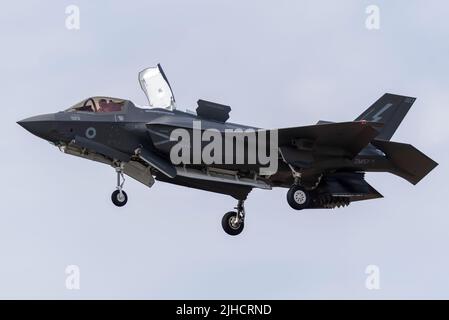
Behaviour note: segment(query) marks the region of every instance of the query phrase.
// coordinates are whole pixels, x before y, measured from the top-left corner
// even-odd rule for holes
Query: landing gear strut
[[[123,192],[123,187],[125,180],[123,173],[123,166],[122,164],[118,165],[115,169],[117,173],[117,190],[116,190],[112,193],[111,198],[111,199],[115,206],[121,207],[125,205],[127,203],[128,199],[127,195],[124,190]]]
[[[244,207],[244,201],[239,199],[237,206],[234,208],[238,211],[232,211],[228,212],[223,216],[222,221],[222,226],[225,232],[230,235],[234,236],[238,235],[243,231],[244,225],[245,212]]]
[[[293,209],[297,210],[301,210],[309,207],[311,203],[312,197],[310,192],[302,185],[301,180],[302,176],[301,172],[297,171],[293,166],[289,164],[294,180],[294,182],[292,186],[289,190],[287,194],[287,202]],[[317,187],[322,177],[320,176],[315,186],[313,187]]]

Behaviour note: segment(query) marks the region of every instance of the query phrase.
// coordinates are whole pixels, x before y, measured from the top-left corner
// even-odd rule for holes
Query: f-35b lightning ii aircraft
[[[352,202],[383,197],[364,178],[364,172],[389,172],[403,178],[413,184],[417,183],[438,164],[409,144],[389,141],[414,102],[415,98],[390,94],[385,94],[353,121],[336,123],[321,121],[314,125],[267,130],[227,122],[231,107],[199,99],[196,113],[176,110],[174,97],[169,83],[160,65],[143,70],[139,74],[139,82],[149,101],[149,107],[137,107],[130,100],[106,97],[93,97],[86,99],[64,111],[31,117],[17,123],[35,135],[52,143],[65,153],[110,165],[115,168],[117,175],[117,188],[112,194],[112,202],[118,207],[124,206],[128,199],[123,187],[125,174],[150,187],[157,180],[183,186],[229,195],[238,200],[235,210],[225,214],[221,222],[225,232],[231,235],[239,235],[243,229],[245,217],[244,202],[253,188],[270,189],[277,187],[289,188],[286,199],[294,210],[309,208],[334,208],[348,205]],[[252,130],[258,138],[265,132],[265,142],[255,148],[250,146],[248,136],[242,138],[244,161],[236,161],[239,155],[235,145],[228,149],[221,144],[209,155],[217,159],[225,158],[233,161],[189,161],[208,148],[207,139],[202,138],[197,150],[182,161],[173,161],[173,150],[179,142],[179,136],[174,140],[173,133],[180,129],[185,130],[192,138],[185,150],[195,150],[194,134],[203,134],[208,130],[215,141],[229,131],[233,131],[235,140]],[[276,169],[273,173],[263,170],[267,163],[247,161],[254,153],[266,150],[273,146],[275,154],[271,158]]]

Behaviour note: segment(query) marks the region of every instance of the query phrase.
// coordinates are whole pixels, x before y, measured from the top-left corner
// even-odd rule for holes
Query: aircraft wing
[[[381,127],[382,124],[364,121],[356,122],[326,123],[321,123],[314,125],[298,127],[284,128],[278,129],[278,136],[279,146],[295,146],[298,150],[309,151],[316,155],[345,156],[350,158],[354,157],[374,139],[380,133],[375,127]]]

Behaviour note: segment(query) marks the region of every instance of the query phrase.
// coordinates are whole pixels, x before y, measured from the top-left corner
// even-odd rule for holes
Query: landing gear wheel
[[[243,230],[244,226],[244,222],[243,218],[236,212],[232,211],[225,214],[222,219],[222,226],[225,232],[230,235],[234,236],[239,235]]]
[[[128,199],[126,192],[122,190],[120,193],[120,190],[116,190],[112,193],[111,198],[111,199],[115,206],[121,207],[125,205],[127,203]]]
[[[297,210],[301,210],[306,208],[309,207],[310,202],[311,198],[310,193],[302,187],[297,185],[293,185],[289,190],[287,194],[287,201],[290,206],[294,209]]]
[[[115,168],[117,175],[117,190],[114,191],[111,196],[111,199],[114,204],[115,205],[119,207],[123,206],[127,203],[128,199],[126,192],[123,191],[123,187],[125,182],[125,177],[124,179],[123,171],[124,167],[122,163],[117,163]]]

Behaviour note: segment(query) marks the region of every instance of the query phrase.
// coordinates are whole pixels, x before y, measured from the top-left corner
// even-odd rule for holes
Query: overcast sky
[[[449,298],[449,212],[447,208],[449,84],[449,3],[440,1],[314,1],[145,1],[16,1],[3,3],[0,12],[0,73],[2,111],[0,133],[2,179],[0,225],[0,298],[174,298],[178,299],[255,298]],[[28,133],[15,122],[29,116],[63,110],[89,96],[103,95],[127,98],[140,105],[147,103],[137,80],[138,71],[161,62],[176,96],[178,109],[193,108],[199,98],[232,105],[230,121],[268,128],[308,125],[320,120],[349,121],[357,116],[386,91],[418,98],[392,140],[411,143],[441,164],[416,186],[386,173],[367,174],[367,180],[386,198],[351,204],[347,209],[295,211],[286,204],[286,189],[254,190],[247,199],[245,231],[238,237],[230,237],[221,230],[221,216],[237,204],[231,197],[156,182],[151,190],[129,178],[124,185],[130,200],[125,208],[116,208],[109,199],[115,187],[115,171],[110,167],[63,154],[49,144]],[[80,290],[66,290],[66,265],[77,265],[80,269]],[[366,29],[366,6],[375,4],[380,8],[380,30]],[[380,268],[380,290],[367,290],[365,269],[370,264]],[[73,4],[80,8],[80,30],[66,29],[66,6]]]

